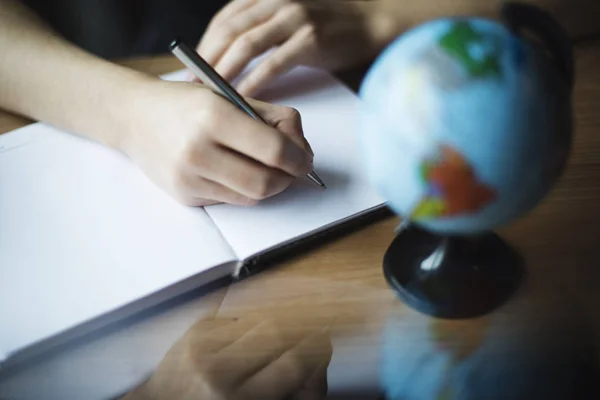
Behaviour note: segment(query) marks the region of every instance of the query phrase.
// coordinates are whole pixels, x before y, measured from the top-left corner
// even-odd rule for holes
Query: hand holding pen
[[[171,50],[176,57],[187,67],[205,84],[218,94],[224,97],[244,112],[254,119],[263,123],[268,124],[244,99],[243,97],[236,92],[231,85],[227,82],[205,61],[195,52],[185,45],[181,40],[177,39],[172,42],[170,46]],[[307,174],[307,178],[320,187],[326,188],[324,183],[313,169]]]
[[[313,156],[304,141],[300,115],[291,108],[248,99],[248,103],[261,115],[268,124],[250,118],[229,101],[208,88],[189,82],[172,82],[138,73],[119,92],[123,98],[113,100],[114,105],[107,107],[107,120],[119,122],[106,125],[103,129],[112,129],[117,148],[131,159],[151,181],[173,198],[184,205],[199,206],[221,203],[240,205],[253,205],[285,190],[296,180],[311,172]]]

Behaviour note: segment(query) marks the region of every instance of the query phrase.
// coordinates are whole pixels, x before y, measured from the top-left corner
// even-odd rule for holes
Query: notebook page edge
[[[386,203],[381,203],[348,216],[323,225],[319,227],[306,232],[265,249],[245,257],[241,262],[246,262],[257,257],[267,254],[276,249],[287,246],[316,234],[323,232],[335,227],[370,214],[382,209],[386,207]]]
[[[153,312],[152,308],[169,307],[165,303],[196,290],[213,289],[208,286],[222,279],[231,277],[238,263],[236,259],[208,269],[149,294],[132,302],[123,305],[91,319],[64,329],[64,330],[44,339],[24,347],[8,351],[4,350],[0,351],[0,371],[4,371],[39,356],[43,356],[47,353],[64,345],[68,345],[79,339],[85,339],[85,336],[96,333],[100,330],[111,327],[114,323],[129,323],[128,319],[143,318],[140,314],[146,312]]]
[[[117,305],[112,309],[105,310],[88,318],[82,319],[78,322],[65,327],[52,333],[44,338],[38,338],[24,345],[12,346],[8,343],[3,343],[0,349],[0,368],[20,353],[27,354],[26,350],[30,347],[41,347],[43,352],[44,346],[39,346],[47,341],[68,342],[68,338],[62,340],[63,334],[79,330],[78,327],[97,323],[103,326],[107,324],[101,323],[104,319],[109,324],[121,319],[118,314],[113,316],[113,312],[122,310],[124,316],[130,316],[143,310],[149,306],[159,304],[172,295],[176,296],[181,293],[172,291],[178,288],[187,292],[195,287],[186,285],[186,282],[196,282],[195,277],[205,274],[209,276],[214,272],[215,268],[222,269],[224,265],[228,265],[227,273],[231,274],[234,264],[238,262],[236,255],[204,208],[202,211],[210,222],[212,227],[218,234],[222,242],[227,245],[230,256],[223,257],[226,261],[211,267],[201,269],[190,275],[184,276],[183,280],[175,280],[166,286],[160,287],[156,290],[147,292],[140,298],[134,298],[132,302],[123,302]],[[27,150],[23,148],[31,144],[39,144],[46,140],[53,140],[52,136],[47,134],[58,133],[69,138],[72,134],[62,131],[50,125],[40,122],[35,122],[0,135],[0,158],[13,150]],[[86,138],[75,135],[74,140],[81,140],[85,142],[94,142]],[[198,284],[203,284],[211,282],[200,279]],[[126,306],[135,303],[130,309]],[[85,329],[83,334],[87,333],[90,329]],[[35,354],[39,351],[32,349]],[[155,300],[151,298],[158,295]],[[78,337],[82,334],[74,334]]]

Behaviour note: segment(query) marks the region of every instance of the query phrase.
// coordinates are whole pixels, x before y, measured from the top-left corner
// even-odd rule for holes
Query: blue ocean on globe
[[[371,180],[394,211],[403,218],[439,233],[473,233],[495,228],[511,221],[532,209],[548,194],[564,169],[569,151],[571,122],[569,88],[557,69],[541,51],[499,23],[479,18],[448,18],[428,22],[400,36],[381,54],[367,73],[360,90],[363,105],[360,117],[359,144],[365,167]]]

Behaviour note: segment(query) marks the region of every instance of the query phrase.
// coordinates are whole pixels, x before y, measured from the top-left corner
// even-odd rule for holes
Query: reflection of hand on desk
[[[58,344],[71,344],[73,338],[96,332],[98,328],[125,318],[185,291],[234,274],[241,262],[249,270],[273,251],[283,249],[289,254],[296,244],[306,238],[323,237],[325,231],[384,208],[382,201],[368,185],[356,155],[352,120],[359,102],[355,95],[325,72],[300,67],[275,84],[285,86],[285,82],[309,75],[317,76],[324,85],[315,90],[277,98],[303,111],[303,122],[314,141],[315,153],[320,154],[319,164],[331,179],[331,190],[322,191],[313,187],[296,186],[295,197],[250,208],[219,205],[202,208],[182,207],[155,189],[126,158],[91,141],[85,141],[44,124],[35,124],[3,137],[12,148],[0,157],[0,179],[6,189],[0,197],[0,217],[12,225],[0,225],[0,237],[7,237],[6,250],[0,254],[0,264],[11,264],[19,273],[0,283],[0,303],[11,301],[20,305],[11,311],[0,310],[0,318],[14,328],[1,338],[0,349],[6,370],[34,354],[44,353]],[[166,85],[177,86],[172,81],[184,75],[176,72],[163,77]],[[46,315],[44,323],[33,322],[41,311]],[[35,139],[15,146],[15,140],[23,137]],[[24,243],[37,251],[24,253],[21,249]],[[32,291],[28,290],[42,281],[45,287]],[[47,199],[30,205],[24,199]],[[75,308],[71,307],[74,298],[82,299]],[[51,308],[40,311],[39,304],[47,305]],[[30,167],[30,160],[35,160],[36,170]]]
[[[327,391],[327,370],[332,354],[331,344],[327,333],[319,329],[315,332],[298,325],[278,320],[255,320],[248,318],[239,320],[223,322],[218,320],[198,322],[171,348],[147,382],[123,398],[123,400],[170,400],[187,399],[210,400],[237,399],[241,400],[252,399],[278,400],[291,398],[298,399],[316,399],[324,397]]]
[[[390,318],[394,323],[392,333],[400,345],[404,368],[416,367],[421,353],[436,352],[433,361],[445,357],[430,334],[428,318],[417,316],[397,302],[382,276],[381,265],[383,254],[392,239],[397,220],[389,219],[283,264],[256,277],[210,296],[192,299],[160,314],[118,329],[37,361],[35,365],[9,374],[0,374],[0,394],[10,398],[47,396],[57,398],[106,398],[137,385],[158,363],[166,352],[197,318],[235,318],[243,315],[259,319],[282,315],[292,316],[300,324],[324,325],[333,319],[334,357],[330,365],[328,386],[333,393],[372,390],[378,387],[378,361],[381,348],[382,327]],[[597,67],[600,62],[600,44],[588,43],[577,48],[578,83],[575,92],[576,133],[573,153],[565,175],[548,199],[532,214],[501,231],[504,237],[523,252],[528,261],[529,278],[519,294],[503,308],[489,317],[489,327],[484,336],[470,334],[480,328],[477,322],[463,321],[464,328],[453,332],[476,345],[483,342],[489,351],[481,366],[494,366],[498,347],[505,349],[517,338],[527,336],[528,343],[536,343],[542,337],[550,348],[562,349],[560,339],[584,349],[593,356],[595,351],[581,338],[573,334],[575,320],[584,326],[597,350],[600,339],[595,332],[600,332],[598,284],[598,238],[600,234],[600,163],[600,145],[597,134],[600,129],[600,75]],[[178,61],[169,56],[127,61],[128,65],[156,74],[162,74],[180,68]],[[0,116],[0,132],[16,128],[18,118]],[[458,350],[468,344],[457,340],[446,340],[444,348]],[[347,339],[336,345],[337,333],[343,331]],[[425,380],[432,371],[419,368],[419,375]],[[503,357],[506,367],[521,359]],[[566,333],[549,338],[548,332],[556,332],[557,328]],[[234,360],[243,362],[245,354],[238,353]],[[44,381],[43,390],[30,383]],[[525,357],[528,346],[518,353]]]

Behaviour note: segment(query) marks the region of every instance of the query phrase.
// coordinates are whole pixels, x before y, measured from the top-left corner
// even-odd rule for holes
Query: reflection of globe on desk
[[[569,86],[557,85],[563,78],[541,53],[503,26],[486,20],[469,18],[437,20],[423,25],[398,38],[378,59],[365,78],[361,91],[364,107],[361,123],[361,147],[370,176],[390,205],[398,214],[434,231],[463,233],[487,230],[508,222],[533,208],[549,191],[564,167],[570,144]]]

